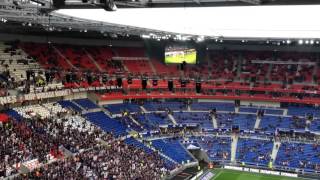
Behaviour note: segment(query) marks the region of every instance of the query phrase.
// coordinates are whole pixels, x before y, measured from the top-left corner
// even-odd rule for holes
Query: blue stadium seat
[[[16,111],[12,109],[8,110],[5,112],[8,116],[9,116],[13,118],[18,121],[24,120],[23,119],[23,117]]]
[[[205,129],[213,129],[213,125],[211,115],[210,117],[209,113],[203,112],[174,112],[173,115],[175,119],[178,124],[199,124],[200,126],[201,127]]]
[[[157,140],[153,140],[152,142],[152,146],[153,146],[158,150],[172,159],[181,164],[183,163],[187,163],[188,161],[192,162],[193,160],[193,159],[180,143],[178,140],[167,140],[159,139]]]
[[[218,111],[223,111],[234,112],[235,110],[235,108],[234,103],[218,102],[199,102],[197,103],[192,103],[191,105],[191,109],[194,110],[204,110],[209,111],[215,109]]]
[[[120,114],[124,111],[135,112],[140,112],[140,106],[136,104],[129,103],[126,103],[122,104],[112,104],[106,105],[103,107],[113,114]]]
[[[59,104],[64,108],[69,108],[77,112],[81,112],[82,111],[81,108],[72,102],[67,100],[61,100],[63,101],[58,101]]]
[[[236,160],[241,163],[244,162],[249,165],[262,166],[267,166],[271,159],[271,155],[273,147],[273,141],[269,140],[248,139],[239,138],[238,141],[236,155]]]
[[[176,102],[172,101],[174,102],[146,102],[143,106],[146,110],[151,111],[165,111],[167,109],[178,111],[179,110],[186,110],[187,108],[185,104],[181,102]]]
[[[107,132],[112,133],[116,136],[123,136],[127,134],[126,130],[126,126],[120,122],[113,119],[109,117],[103,112],[95,112],[91,113],[88,113],[83,116],[87,117],[85,118],[94,124],[101,127],[101,129],[102,129]]]
[[[310,171],[314,171],[316,167],[316,166],[320,164],[320,157],[318,152],[320,151],[320,146],[315,144],[293,143],[289,142],[285,142],[281,144],[281,145],[278,152],[275,163],[278,166],[294,168],[298,168]]]
[[[229,162],[231,159],[231,138],[225,137],[218,137],[204,136],[202,137],[195,137],[190,139],[191,142],[199,144],[200,148],[206,152],[208,156],[211,161],[222,161]]]
[[[72,100],[75,102],[84,109],[90,110],[91,109],[96,109],[100,107],[98,106],[90,100],[88,99],[75,99],[77,100]]]

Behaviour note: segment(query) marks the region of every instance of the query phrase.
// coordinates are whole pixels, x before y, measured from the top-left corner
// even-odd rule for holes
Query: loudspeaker
[[[117,85],[118,87],[122,87],[122,79],[123,78],[119,77],[117,79]]]
[[[45,78],[47,83],[51,82],[50,81],[50,77],[51,79],[50,73],[46,71],[45,74]]]
[[[232,125],[232,131],[233,133],[237,133],[241,130],[240,129],[239,125]]]
[[[77,79],[77,75],[74,73],[72,73],[71,76],[71,81],[76,81]]]
[[[104,84],[108,82],[108,78],[105,74],[104,76],[103,74],[102,81]]]
[[[201,82],[196,82],[196,93],[201,93]]]
[[[92,75],[88,74],[87,77],[87,81],[90,86],[93,82],[93,78]]]
[[[154,86],[157,86],[158,84],[158,80],[156,79],[155,78],[152,82],[153,87]]]
[[[128,84],[132,84],[132,78],[130,77],[128,77],[127,82]]]
[[[115,3],[114,4],[114,0],[100,0],[100,2],[103,6],[103,8],[107,11],[116,11],[117,9],[117,7]]]
[[[147,79],[142,79],[142,89],[144,89],[145,90],[147,86]]]
[[[184,87],[182,88],[186,87],[187,82],[185,81],[187,80],[181,80],[180,83],[181,83],[181,87]]]
[[[31,71],[27,70],[26,73],[27,80],[29,81],[31,76]]]
[[[66,74],[66,82],[69,83],[71,82],[71,76],[68,72],[68,74]]]
[[[240,100],[235,100],[235,106],[240,106]]]
[[[173,80],[168,80],[168,87],[169,91],[173,91],[173,87],[174,89],[173,84]]]
[[[57,9],[61,8],[61,7],[65,6],[65,0],[53,0],[53,7]]]

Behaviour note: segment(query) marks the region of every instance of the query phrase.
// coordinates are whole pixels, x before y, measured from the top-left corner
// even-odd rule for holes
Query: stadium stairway
[[[151,60],[149,58],[148,62],[150,67],[151,67],[152,73],[156,74],[157,73],[156,69],[153,64]]]
[[[283,114],[283,116],[287,116],[288,114],[288,109],[284,109]]]
[[[128,116],[136,125],[137,125],[141,127],[143,127],[140,123],[133,118],[131,114]]]
[[[149,112],[142,106],[140,106],[140,109],[145,113]]]
[[[187,111],[191,111],[191,107],[188,103],[187,107]]]
[[[105,70],[100,67],[100,66],[92,56],[86,49],[83,49],[83,50],[89,58],[97,68],[100,72],[105,72]]]
[[[56,51],[58,55],[64,59],[68,64],[69,66],[75,69],[79,69],[73,65],[68,58],[65,57],[59,50],[60,49],[55,48],[57,47],[52,46],[55,51]]]
[[[235,113],[239,113],[239,109],[241,109],[239,107],[235,107]]]
[[[217,121],[215,117],[213,116],[211,116],[213,125],[213,126],[216,130],[218,127]]]
[[[171,121],[175,126],[177,123],[175,119],[172,114],[168,114],[168,116]]]
[[[256,121],[254,127],[254,129],[258,129],[260,125],[261,119],[261,118],[257,116]]]
[[[274,142],[274,144],[271,155],[271,160],[272,158],[273,162],[272,161],[273,165],[276,159],[276,157],[278,153],[279,149],[281,145],[281,142],[277,141],[278,142]]]
[[[231,146],[231,162],[235,162],[236,160],[236,153],[237,149],[238,139],[239,138],[238,135],[234,134],[231,136],[232,141]]]

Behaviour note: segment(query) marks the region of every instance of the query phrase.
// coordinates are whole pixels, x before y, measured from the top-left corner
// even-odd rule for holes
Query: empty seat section
[[[72,100],[75,102],[83,108],[86,109],[95,109],[100,107],[98,106],[90,100],[88,99],[75,99],[77,100]]]
[[[267,166],[271,159],[271,155],[273,147],[273,142],[272,140],[268,140],[250,139],[239,138],[238,141],[236,152],[236,160],[240,163],[244,163],[249,165],[262,166]]]
[[[193,159],[186,150],[180,143],[178,140],[167,140],[157,139],[159,140],[154,140],[152,141],[152,145],[153,147],[169,157],[177,162],[181,164],[193,161]]]
[[[112,133],[116,136],[122,136],[127,134],[125,125],[120,122],[113,119],[109,117],[103,112],[95,112],[91,113],[88,113],[83,116],[87,117],[85,118],[94,124],[98,126],[102,129],[107,132]]]
[[[83,111],[82,110],[81,108],[72,102],[67,100],[61,100],[63,101],[58,101],[59,104],[64,108],[72,109],[73,110],[79,112]]]
[[[234,112],[235,110],[234,104],[232,103],[216,102],[199,102],[197,103],[192,103],[191,105],[191,109],[194,110],[205,110],[209,111],[215,109],[218,111],[227,111]]]

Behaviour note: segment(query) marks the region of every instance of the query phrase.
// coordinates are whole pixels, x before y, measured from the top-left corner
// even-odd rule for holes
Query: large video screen
[[[171,63],[180,64],[178,63],[183,63],[184,61],[188,64],[196,64],[196,57],[197,53],[195,49],[193,48],[188,47],[184,46],[167,46],[165,50],[165,63],[169,64]]]

